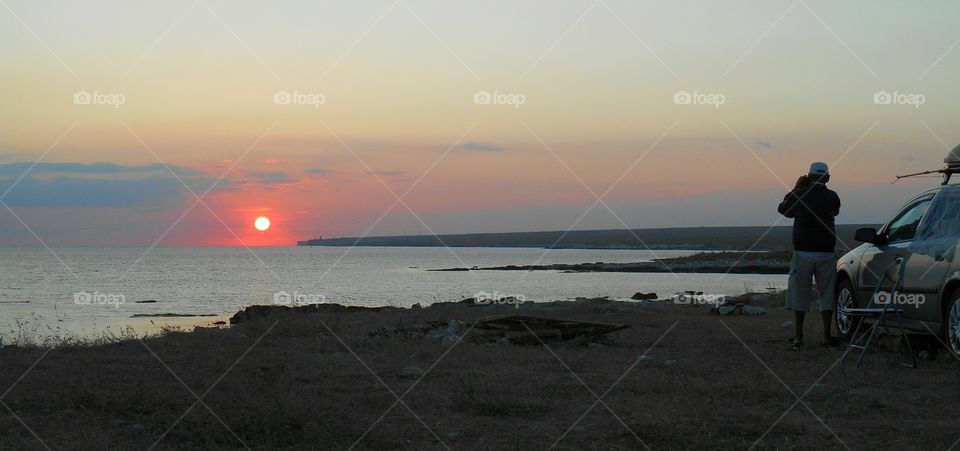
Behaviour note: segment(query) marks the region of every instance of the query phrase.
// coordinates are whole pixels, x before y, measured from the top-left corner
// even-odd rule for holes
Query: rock
[[[413,310],[417,310],[422,309],[422,305],[419,303],[417,303],[411,306],[412,311]]]
[[[631,299],[636,300],[656,300],[659,298],[658,297],[657,293],[650,293],[636,292],[631,298]]]
[[[421,377],[426,373],[421,369],[415,366],[407,366],[400,370],[398,374],[399,378],[410,379],[417,379]]]
[[[762,307],[754,306],[746,304],[741,307],[741,313],[747,315],[756,315],[765,314],[768,312],[766,308]]]
[[[458,341],[462,338],[461,331],[461,327],[466,323],[456,320],[451,320],[444,326],[436,327],[428,332],[427,331],[427,336],[448,343],[454,343]]]
[[[131,318],[148,317],[175,318],[202,317],[211,317],[218,316],[215,314],[192,314],[170,313],[159,313],[155,314],[135,314],[131,316]]]
[[[786,320],[788,321],[784,321],[782,327],[785,328],[789,328],[794,326],[794,321],[790,320]]]
[[[290,309],[289,307],[280,305],[255,305],[247,307],[243,310],[236,313],[229,320],[230,324],[238,324],[242,322],[266,317],[281,311],[286,311]]]
[[[729,315],[733,313],[736,309],[736,306],[727,304],[721,306],[717,308],[718,313],[722,315]]]
[[[226,322],[221,320],[213,323],[215,325],[226,325]]]
[[[655,360],[653,359],[655,358],[647,354],[641,354],[638,358],[639,361]]]

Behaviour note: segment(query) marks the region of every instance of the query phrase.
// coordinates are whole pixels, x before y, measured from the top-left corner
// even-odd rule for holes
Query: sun
[[[254,222],[254,226],[257,230],[261,231],[265,231],[269,229],[271,225],[269,218],[263,216],[259,216]]]

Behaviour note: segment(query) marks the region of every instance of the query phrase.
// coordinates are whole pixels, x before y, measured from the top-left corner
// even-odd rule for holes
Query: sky
[[[162,2],[2,0],[0,8],[0,245],[288,245],[311,237],[696,226],[789,225],[775,210],[782,196],[814,160],[832,165],[832,186],[843,200],[840,223],[878,223],[887,220],[910,196],[937,183],[929,178],[890,183],[897,174],[939,168],[948,150],[960,142],[957,74],[960,67],[960,4],[954,1],[894,2],[789,0],[751,1],[445,1],[399,0],[352,2],[174,0]],[[258,216],[270,217],[272,228],[262,232],[252,226]]]

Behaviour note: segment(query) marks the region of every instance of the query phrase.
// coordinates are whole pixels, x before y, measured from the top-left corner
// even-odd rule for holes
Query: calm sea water
[[[428,272],[430,268],[532,264],[542,257],[540,263],[629,262],[688,255],[693,251],[591,250],[555,250],[511,248],[445,248],[325,247],[229,248],[125,247],[57,247],[49,251],[41,247],[0,248],[0,332],[7,340],[24,330],[41,336],[58,335],[96,336],[106,330],[116,331],[124,327],[147,328],[169,323],[182,324],[184,320],[132,317],[136,314],[213,314],[227,317],[248,305],[273,303],[278,291],[349,305],[372,306],[405,306],[458,300],[484,292],[522,295],[535,302],[601,296],[627,298],[637,291],[655,292],[664,297],[684,289],[732,295],[751,289],[762,290],[768,286],[785,287],[786,275],[764,275],[579,273],[498,271]],[[221,318],[188,319],[192,323],[210,322]],[[153,299],[156,303],[137,303]]]

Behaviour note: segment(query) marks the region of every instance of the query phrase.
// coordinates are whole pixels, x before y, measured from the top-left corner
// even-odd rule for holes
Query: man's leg
[[[814,265],[808,259],[800,257],[795,251],[792,259],[788,284],[788,290],[786,298],[787,302],[787,308],[795,312],[795,333],[794,348],[801,346],[803,341],[803,329],[805,314],[809,309],[809,305],[812,297],[812,286],[814,269]]]
[[[833,315],[835,307],[835,296],[837,272],[836,271],[836,257],[825,259],[817,263],[816,272],[816,282],[820,292],[819,301],[823,326],[823,332],[824,344],[829,345],[833,345],[838,341],[832,334]]]
[[[795,335],[794,342],[802,342],[803,336],[803,326],[806,312],[802,311],[794,311],[795,319]]]

